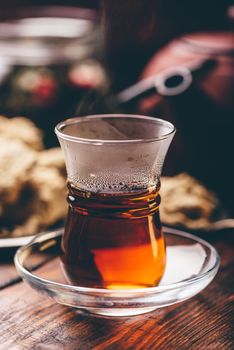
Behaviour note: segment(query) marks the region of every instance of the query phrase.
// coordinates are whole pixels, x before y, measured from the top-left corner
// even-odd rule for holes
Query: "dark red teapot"
[[[166,174],[174,174],[182,171],[186,171],[201,180],[210,188],[216,191],[225,204],[230,210],[234,211],[233,199],[234,167],[233,163],[234,135],[234,34],[230,32],[211,32],[207,33],[197,33],[184,36],[174,40],[155,54],[146,66],[142,74],[139,83],[121,92],[118,97],[123,105],[130,106],[130,111],[169,118],[177,127],[177,133],[170,157],[166,163],[171,167],[166,169]]]

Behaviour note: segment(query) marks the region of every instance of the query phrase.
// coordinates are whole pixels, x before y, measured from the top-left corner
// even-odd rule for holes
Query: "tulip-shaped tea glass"
[[[64,235],[62,239],[62,264],[66,277],[70,283],[81,286],[111,289],[131,289],[152,287],[158,284],[163,274],[165,266],[165,250],[159,214],[160,194],[160,176],[166,153],[176,130],[171,123],[160,119],[135,115],[113,115],[109,114],[74,118],[60,123],[56,126],[55,130],[64,153],[68,179],[68,202],[69,206]]]

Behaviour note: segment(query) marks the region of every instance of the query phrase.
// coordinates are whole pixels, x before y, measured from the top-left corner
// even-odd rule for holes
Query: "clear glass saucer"
[[[164,233],[167,249],[167,263],[165,273],[159,285],[160,286],[140,289],[118,290],[101,289],[75,286],[67,284],[60,265],[60,243],[63,230],[59,230],[38,235],[28,244],[18,249],[15,256],[15,264],[19,273],[25,281],[33,288],[42,293],[47,295],[59,303],[76,308],[84,312],[98,315],[113,316],[130,316],[144,313],[183,301],[192,297],[201,291],[212,281],[218,270],[220,261],[217,251],[207,242],[191,234],[179,230],[168,228],[164,228]]]

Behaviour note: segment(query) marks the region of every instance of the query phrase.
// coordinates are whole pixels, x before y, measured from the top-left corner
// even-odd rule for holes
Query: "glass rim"
[[[135,114],[129,114],[120,113],[116,114],[98,114],[76,117],[67,119],[61,122],[56,125],[54,130],[57,136],[61,139],[78,143],[86,144],[103,145],[123,144],[138,143],[148,143],[152,142],[159,141],[166,139],[171,135],[173,135],[176,131],[175,126],[170,122],[160,118],[152,117],[143,115]],[[167,126],[170,130],[164,133],[160,136],[156,136],[152,138],[144,139],[98,139],[84,138],[68,135],[63,132],[61,129],[69,125],[81,123],[87,120],[94,119],[119,118],[123,117],[141,120],[149,120],[162,125]]]

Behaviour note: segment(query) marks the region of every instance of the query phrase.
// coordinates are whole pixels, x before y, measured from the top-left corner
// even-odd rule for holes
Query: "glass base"
[[[135,308],[129,309],[127,308],[123,309],[119,309],[115,308],[111,309],[97,308],[85,309],[85,313],[89,312],[88,313],[102,316],[115,317],[125,317],[138,315],[154,311],[154,310],[158,308],[152,307],[149,307],[145,308]]]
[[[91,288],[71,285],[66,282],[61,266],[60,257],[60,246],[62,230],[45,233],[37,236],[32,242],[18,250],[15,257],[15,264],[19,273],[28,284],[40,293],[46,294],[58,303],[76,308],[81,312],[91,314],[98,316],[115,317],[133,316],[145,313],[183,301],[192,297],[201,291],[212,281],[218,270],[220,260],[216,251],[210,244],[195,236],[175,229],[167,228],[163,228],[167,251],[167,258],[166,269],[162,279],[157,287],[129,289],[112,289]],[[38,268],[34,268],[36,260]]]

